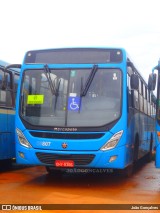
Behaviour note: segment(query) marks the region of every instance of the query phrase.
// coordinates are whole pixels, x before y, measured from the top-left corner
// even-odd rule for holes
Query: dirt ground
[[[34,212],[27,209],[30,208],[36,208],[40,211],[41,207],[44,212],[53,212],[59,213],[64,212],[68,213],[77,212],[75,213],[84,212],[90,213],[99,212],[148,212],[146,208],[150,208],[150,212],[160,212],[160,169],[156,169],[153,161],[150,163],[139,163],[133,175],[128,179],[113,173],[109,174],[103,173],[103,171],[87,173],[80,173],[76,171],[68,170],[67,173],[62,176],[49,176],[44,167],[30,167],[14,165],[12,169],[8,170],[0,170],[0,204],[3,204],[4,210],[0,212],[10,212],[6,208],[10,208],[16,212],[23,212],[20,210],[28,210],[25,212]],[[65,204],[71,204],[69,206]],[[115,204],[113,205],[107,205],[109,204]],[[119,204],[125,204],[123,205],[117,205]],[[57,207],[60,210],[56,210]],[[101,205],[94,205],[99,204]]]

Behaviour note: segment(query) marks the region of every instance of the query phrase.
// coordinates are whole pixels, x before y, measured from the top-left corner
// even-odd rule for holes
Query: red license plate
[[[70,160],[55,160],[55,166],[58,167],[74,167],[74,161]]]

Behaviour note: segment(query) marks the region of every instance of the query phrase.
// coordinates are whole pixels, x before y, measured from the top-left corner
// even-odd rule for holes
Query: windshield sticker
[[[113,80],[117,80],[117,74],[115,73],[113,73]]]
[[[69,96],[72,97],[76,97],[77,95],[77,93],[70,93]]]
[[[80,101],[80,97],[69,97],[68,100],[68,110],[71,111],[79,111]]]
[[[71,70],[71,77],[75,77],[76,73],[76,70]]]
[[[44,95],[28,95],[27,100],[27,104],[43,104],[44,102]]]

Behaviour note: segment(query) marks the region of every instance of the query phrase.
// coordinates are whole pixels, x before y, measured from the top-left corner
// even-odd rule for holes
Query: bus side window
[[[150,117],[151,113],[151,104],[150,91],[148,89],[148,114]]]
[[[3,70],[0,70],[0,86],[1,84],[0,91],[0,105],[6,107],[10,107],[11,105],[12,100],[11,95],[11,91],[8,90],[8,84],[7,84],[5,89],[3,89],[3,84],[4,74]],[[6,75],[6,79],[8,79],[8,77],[10,76]]]
[[[8,76],[7,77],[7,79],[6,92],[5,90],[6,94],[6,107],[13,107],[12,104],[12,92],[10,88],[11,81],[10,76],[8,73],[4,75]]]
[[[14,84],[15,94],[17,91],[18,85],[19,75],[15,74],[14,79]]]
[[[140,107],[140,111],[143,112],[144,110],[144,104],[143,93],[144,95],[143,87],[143,83],[140,79],[139,84],[139,99]]]
[[[148,106],[147,101],[147,88],[148,87],[144,86],[144,113],[147,114],[147,109],[148,107],[147,104]]]
[[[138,77],[139,76],[135,73],[134,72],[131,76],[130,81],[131,79],[131,84],[130,82],[131,88],[132,103],[133,108],[137,109],[138,111],[139,109],[139,88],[137,88],[139,84]]]
[[[16,99],[17,92],[18,84],[19,76],[20,75],[16,74],[14,76],[14,99]]]
[[[10,87],[11,85],[11,75],[7,73],[6,72],[4,76],[4,72],[1,68],[0,73],[0,105],[4,107],[9,107],[9,108],[13,107],[13,102],[12,104],[13,99],[12,97],[13,93],[11,92],[13,92]],[[5,78],[5,83],[4,81]]]
[[[138,91],[137,90],[133,90],[133,100],[134,108],[138,109],[139,111],[139,102],[138,97],[139,99]]]
[[[2,90],[2,88],[3,84],[2,86],[3,82],[4,73],[0,68],[0,105],[4,106],[6,101],[6,92]]]
[[[1,69],[0,70],[0,89],[2,87],[2,83],[3,73]]]
[[[128,98],[128,106],[129,108],[132,107],[132,99],[131,92],[130,81],[130,77],[128,73],[127,76],[127,84]]]

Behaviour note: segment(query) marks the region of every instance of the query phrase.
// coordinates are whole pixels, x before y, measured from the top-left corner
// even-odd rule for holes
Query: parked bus
[[[156,141],[155,139],[156,143],[156,151],[155,164],[157,168],[160,168],[160,61],[159,59],[158,65],[153,68],[152,70],[152,74],[149,75],[149,80],[148,85],[150,89],[151,90],[155,90],[156,86],[156,82],[157,84],[157,97],[156,114]],[[158,80],[156,77],[156,73],[154,73],[155,71],[156,69],[158,72]]]
[[[151,98],[151,93],[148,89],[147,85],[124,49],[114,48],[61,48],[59,49],[38,50],[28,51],[26,54],[22,65],[11,65],[10,67],[21,67],[21,73],[16,106],[16,155],[17,163],[23,164],[44,165],[49,173],[55,174],[68,168],[81,169],[105,168],[116,169],[122,171],[128,175],[131,173],[134,163],[139,159],[146,156],[150,159],[153,145],[154,133],[154,117],[151,115],[155,113],[154,103]]]
[[[18,85],[19,73],[17,70],[9,70],[5,73],[4,70],[5,66],[9,64],[3,61],[0,61],[0,168],[2,168],[2,166],[9,166],[11,163],[11,159],[16,157],[15,156],[15,98]]]

